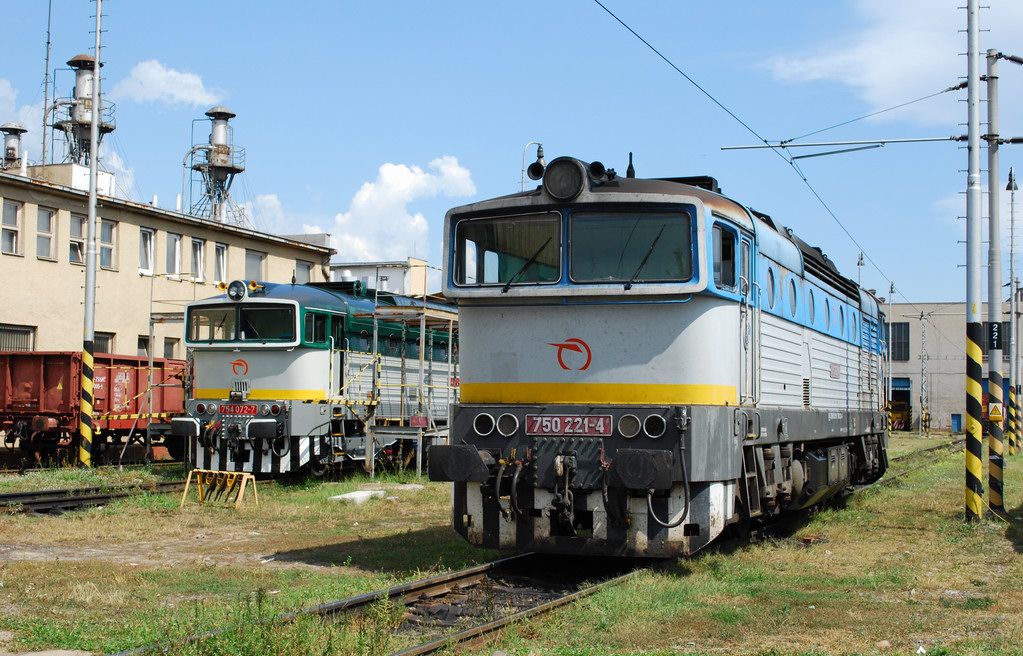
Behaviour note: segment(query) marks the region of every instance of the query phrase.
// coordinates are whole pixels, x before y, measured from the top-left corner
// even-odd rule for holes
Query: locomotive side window
[[[714,276],[715,286],[721,289],[735,289],[735,234],[719,225],[715,225],[712,232],[713,236],[714,260]]]
[[[793,318],[797,313],[797,306],[798,302],[797,295],[797,288],[796,283],[793,277],[790,281],[790,312]]]
[[[227,307],[198,307],[190,310],[188,324],[189,340],[194,342],[207,341],[230,341],[236,338],[236,318],[237,309],[233,306]]]
[[[808,297],[807,299],[809,316],[809,320],[812,326],[815,319],[815,297],[811,288],[808,292]]]
[[[828,298],[825,298],[824,308],[825,312],[825,329],[828,330],[830,329],[831,319],[831,308],[830,303]]]
[[[551,284],[560,280],[561,234],[561,217],[559,213],[550,212],[541,214],[529,214],[517,216],[464,220],[458,222],[455,229],[456,250],[454,268],[454,283],[465,286],[531,284]]]
[[[327,342],[327,315],[318,313],[309,312],[305,314],[304,333],[304,338],[306,342],[320,344]]]
[[[689,280],[693,274],[692,218],[688,212],[655,212],[633,213],[609,212],[574,212],[570,219],[571,250],[570,257],[570,277],[574,282],[593,283],[620,282],[656,282]],[[734,284],[734,242],[732,279]]]
[[[741,243],[741,260],[740,262],[741,274],[740,284],[742,287],[739,292],[744,295],[748,295],[750,291],[751,279],[751,248],[749,240],[743,239]]]
[[[772,267],[768,267],[768,277],[766,290],[767,300],[767,304],[769,308],[773,308],[775,299],[775,289],[776,283],[774,270]]]

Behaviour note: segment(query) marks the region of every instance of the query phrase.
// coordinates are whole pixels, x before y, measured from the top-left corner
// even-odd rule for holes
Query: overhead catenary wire
[[[850,119],[797,136],[781,141],[780,144],[787,144],[811,136],[869,118],[923,101],[950,92],[964,89],[966,86],[966,81],[959,84],[948,87],[942,90],[908,101],[879,110],[854,118]]]
[[[646,39],[609,9],[601,0],[593,0],[599,7],[698,90],[790,166],[817,201],[845,234],[862,253],[866,259],[887,284],[894,286],[894,282],[890,279],[866,250],[846,227],[829,205],[810,182],[794,160],[776,145],[771,143],[747,123],[680,68]],[[895,286],[896,293],[915,309],[920,309]],[[938,334],[950,344],[957,344],[937,329]],[[951,86],[948,90],[955,89]]]

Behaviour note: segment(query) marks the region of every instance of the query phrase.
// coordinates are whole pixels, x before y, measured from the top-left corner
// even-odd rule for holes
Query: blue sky
[[[827,252],[848,276],[856,278],[857,249],[783,161],[769,151],[721,152],[720,146],[753,143],[754,138],[588,0],[503,3],[453,2],[198,2],[148,3],[107,0],[105,8],[104,90],[117,104],[117,130],[106,144],[104,164],[118,172],[123,194],[171,208],[181,180],[181,159],[189,145],[191,122],[216,102],[235,110],[234,139],[247,150],[247,168],[235,190],[258,226],[277,233],[319,229],[334,234],[343,259],[391,258],[413,253],[440,263],[442,214],[453,205],[518,190],[523,143],[542,139],[548,159],[566,153],[623,170],[631,150],[640,176],[713,174],[727,195],[769,214]],[[608,6],[763,136],[782,140],[957,84],[965,70],[965,17],[960,0],[736,2],[606,2]],[[958,143],[903,145],[801,162],[808,178],[871,257],[912,301],[957,300],[964,298],[963,220],[966,154]],[[29,157],[38,159],[46,1],[17,0],[4,16],[5,58],[0,73],[0,120],[27,120]],[[819,135],[820,140],[965,134],[965,92],[951,93]],[[54,0],[53,59],[59,65],[78,52],[91,52],[93,3],[83,0]],[[1011,50],[1023,34],[1023,2],[992,0],[983,15],[982,46]],[[1002,62],[1002,134],[1022,135],[1023,68]],[[886,288],[881,275],[869,265],[862,270],[864,286]],[[1019,160],[1019,146],[1002,148],[1002,175]],[[60,95],[67,95],[71,77],[65,72],[58,77]],[[207,126],[199,124],[195,135],[205,141]]]

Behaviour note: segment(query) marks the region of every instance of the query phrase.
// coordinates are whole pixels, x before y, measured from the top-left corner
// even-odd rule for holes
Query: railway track
[[[183,489],[184,481],[170,481],[144,485],[121,486],[115,487],[99,487],[68,489],[58,489],[0,494],[0,509],[39,513],[58,513],[106,504],[112,500],[133,496],[147,492],[175,492]]]
[[[405,607],[402,621],[392,633],[392,637],[410,645],[392,653],[402,656],[429,654],[456,645],[482,640],[491,634],[516,622],[548,612],[631,578],[644,569],[634,561],[585,557],[557,557],[535,554],[521,554],[464,569],[326,603],[274,617],[275,621],[292,621],[303,616],[316,616],[326,619],[337,619],[366,609],[375,603],[388,599]],[[182,647],[221,636],[231,629],[223,628],[187,637],[171,645],[152,644],[117,653],[111,656],[138,656]]]

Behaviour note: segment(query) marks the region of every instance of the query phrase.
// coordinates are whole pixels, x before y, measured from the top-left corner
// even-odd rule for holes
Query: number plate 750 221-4
[[[591,436],[611,436],[613,423],[611,415],[543,415],[526,415],[526,435],[568,435]]]

